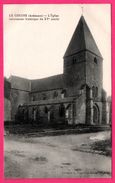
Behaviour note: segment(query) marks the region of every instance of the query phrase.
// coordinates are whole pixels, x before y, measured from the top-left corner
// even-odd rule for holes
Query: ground
[[[5,138],[5,177],[24,178],[64,178],[97,177],[101,178],[102,177],[111,177],[111,156],[107,156],[102,150],[93,148],[91,144],[93,144],[110,138],[110,131],[104,132],[88,133],[82,134],[50,136],[40,137],[35,136],[33,137],[29,137],[20,135],[6,135]]]

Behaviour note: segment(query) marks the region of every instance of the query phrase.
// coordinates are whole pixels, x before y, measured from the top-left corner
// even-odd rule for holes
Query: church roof
[[[25,91],[30,91],[31,87],[31,83],[29,79],[24,78],[12,75],[9,77],[9,81],[11,84],[11,88]]]
[[[38,92],[56,89],[60,89],[64,88],[64,82],[65,84],[63,74],[58,74],[60,75],[56,75],[45,78],[39,79],[34,79],[32,80],[16,76],[11,75],[9,79],[8,80],[10,84],[11,82],[11,88],[12,88],[25,91]]]
[[[57,75],[41,79],[31,80],[31,92],[39,91],[43,91],[55,89],[62,88],[64,87],[64,81],[63,74],[59,74],[61,75]]]
[[[93,37],[85,20],[83,16],[81,16],[81,17],[78,24],[72,37],[68,47],[65,53],[64,57],[66,57],[77,53],[84,50],[87,50],[93,53],[102,58],[102,56]]]

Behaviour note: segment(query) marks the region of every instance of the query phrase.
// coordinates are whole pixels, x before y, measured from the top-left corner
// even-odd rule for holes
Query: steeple
[[[70,56],[71,56],[79,52],[84,51],[89,51],[98,56],[102,58],[102,56],[100,52],[92,35],[84,18],[83,15],[82,15],[77,26],[73,35],[70,42],[68,47],[65,53],[64,58]]]

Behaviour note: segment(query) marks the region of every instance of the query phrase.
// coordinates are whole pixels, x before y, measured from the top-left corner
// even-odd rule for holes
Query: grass
[[[111,149],[113,148],[111,148],[112,144],[111,143],[111,139],[109,139],[105,140],[97,141],[92,144],[91,145],[91,149],[94,149],[92,150],[103,152],[101,153],[107,156],[111,156],[112,154],[111,150],[112,151]]]

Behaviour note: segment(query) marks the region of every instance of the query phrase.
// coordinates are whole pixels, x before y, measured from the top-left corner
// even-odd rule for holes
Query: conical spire
[[[77,53],[81,51],[83,51],[87,50],[102,58],[102,56],[99,50],[93,37],[91,33],[83,16],[82,15],[77,26],[71,40],[67,49],[65,53],[64,57],[70,56]]]

